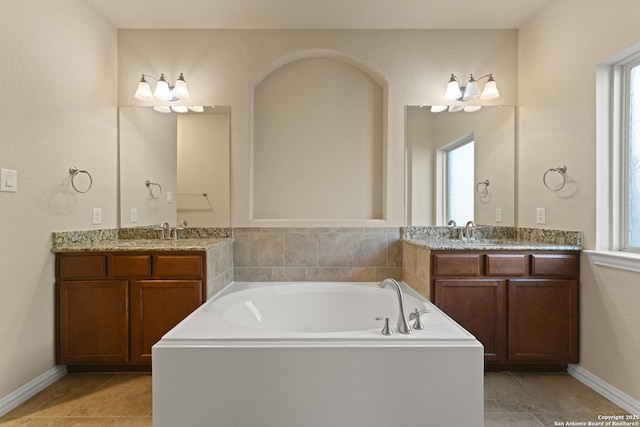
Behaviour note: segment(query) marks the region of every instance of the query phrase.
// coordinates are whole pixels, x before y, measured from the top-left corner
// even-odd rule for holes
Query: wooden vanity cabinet
[[[147,253],[56,253],[56,295],[57,363],[75,366],[91,365],[97,368],[108,365],[121,367],[147,365],[151,364],[151,347],[168,331],[204,302],[206,293],[206,260],[204,252],[151,252]]]
[[[520,368],[560,366],[578,362],[578,308],[579,252],[569,251],[522,252],[508,251],[433,251],[431,255],[431,293],[434,304],[440,308],[476,337],[485,346],[485,361],[488,368]]]

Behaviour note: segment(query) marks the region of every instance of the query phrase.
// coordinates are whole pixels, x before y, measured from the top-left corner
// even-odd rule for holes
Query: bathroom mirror
[[[407,106],[406,111],[406,225],[427,226],[446,225],[451,218],[463,226],[469,219],[480,225],[515,226],[515,106],[484,107],[474,112],[451,112],[447,110],[438,113],[432,112],[430,106]],[[461,204],[461,213],[455,213]]]
[[[204,107],[202,111],[174,112],[164,113],[156,111],[153,107],[119,107],[120,227],[128,227],[158,225],[165,221],[174,226],[185,220],[189,227],[230,227],[229,106]]]

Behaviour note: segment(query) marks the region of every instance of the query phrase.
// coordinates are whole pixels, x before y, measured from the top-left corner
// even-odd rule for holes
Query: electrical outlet
[[[136,223],[138,220],[138,213],[137,208],[131,208],[130,213],[130,222],[132,223]]]
[[[101,224],[102,222],[102,209],[100,208],[93,208],[93,217],[92,215],[93,223],[94,225]]]
[[[167,194],[167,203],[172,203],[173,201],[173,193],[170,191],[168,191]]]
[[[539,224],[546,224],[546,209],[544,208],[537,208],[536,211],[536,223]]]
[[[495,222],[498,223],[502,222],[502,209],[500,208],[496,208],[495,213]]]

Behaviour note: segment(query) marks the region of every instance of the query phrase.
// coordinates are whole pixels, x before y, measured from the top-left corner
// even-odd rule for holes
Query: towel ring
[[[543,176],[543,182],[546,187],[550,190],[555,192],[560,190],[564,188],[566,184],[566,174],[567,168],[565,165],[561,165],[555,168],[551,168],[546,171]],[[555,172],[560,175],[562,179],[562,183],[556,188],[552,188],[547,181],[547,177],[550,172]]]
[[[488,187],[490,183],[490,182],[487,178],[487,180],[479,182],[476,185],[476,192],[480,198],[485,199],[488,195]]]
[[[149,180],[145,180],[145,185],[147,186],[152,199],[159,199],[159,198],[162,193],[162,188],[160,184],[158,183],[152,182]],[[158,195],[156,196],[152,187],[158,187],[159,191]]]
[[[69,168],[69,172],[71,176],[71,184],[74,190],[79,193],[86,193],[91,189],[92,185],[92,178],[91,174],[87,171],[85,170],[81,170],[74,166],[73,166]],[[89,180],[89,184],[85,191],[79,190],[75,183],[75,178],[80,174],[85,174],[88,176]]]

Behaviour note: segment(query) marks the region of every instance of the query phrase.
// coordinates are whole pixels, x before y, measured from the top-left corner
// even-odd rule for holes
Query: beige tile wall
[[[402,245],[399,228],[370,228],[356,227],[354,228],[234,228],[233,256],[234,280],[239,282],[246,281],[379,281],[389,277],[402,280]]]
[[[218,244],[207,251],[207,298],[211,297],[221,290],[225,286],[233,281],[233,241],[229,239]]]
[[[403,272],[402,277],[404,282],[410,286],[426,298],[430,299],[430,286],[429,282],[430,262],[430,250],[403,241]]]

